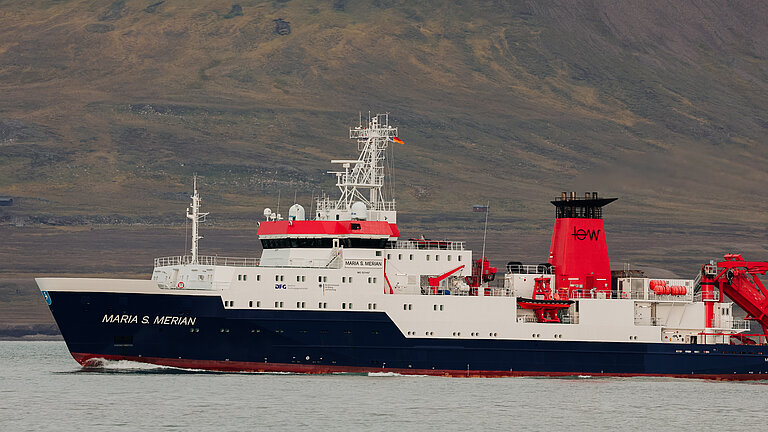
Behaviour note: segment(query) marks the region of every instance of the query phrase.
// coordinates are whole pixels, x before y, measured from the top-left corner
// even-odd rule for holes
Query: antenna
[[[483,241],[482,255],[481,259],[485,260],[486,239],[487,231],[487,227],[489,208],[489,201],[487,201],[486,210],[485,223]]]
[[[279,210],[280,202],[281,190],[278,190],[278,198],[276,210],[276,215],[278,215],[280,214]]]
[[[192,221],[192,242],[191,253],[192,255],[190,264],[198,264],[198,247],[199,239],[204,238],[198,234],[198,225],[201,220],[204,221],[205,217],[210,213],[203,213],[199,212],[200,204],[200,198],[197,190],[196,181],[196,175],[195,173],[193,183],[193,195],[191,196],[192,202],[186,213],[186,217]]]

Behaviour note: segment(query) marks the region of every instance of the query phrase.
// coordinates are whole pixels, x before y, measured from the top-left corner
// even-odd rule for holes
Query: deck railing
[[[198,256],[196,264],[201,265],[223,266],[242,267],[254,267],[259,265],[259,260],[255,258],[229,257],[213,256]],[[175,256],[155,258],[154,261],[154,267],[158,267],[178,265],[186,265],[193,264],[192,260],[192,256],[188,255],[183,256]]]
[[[464,250],[465,245],[465,241],[451,241],[429,240],[411,240],[407,241],[399,241],[392,243],[387,247],[390,249],[409,249],[432,250],[454,250],[459,251]]]

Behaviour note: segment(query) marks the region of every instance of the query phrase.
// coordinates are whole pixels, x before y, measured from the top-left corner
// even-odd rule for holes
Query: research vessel
[[[295,203],[285,217],[267,208],[256,232],[264,249],[258,259],[199,255],[199,225],[207,214],[202,212],[196,183],[186,215],[192,223],[192,245],[187,255],[156,258],[151,278],[140,280],[96,278],[37,278],[38,284],[74,359],[85,367],[107,360],[126,360],[178,367],[225,371],[336,373],[390,372],[404,374],[460,376],[567,376],[571,375],[660,376],[726,379],[768,379],[768,347],[766,343],[768,296],[757,275],[768,271],[768,263],[747,261],[734,253],[703,265],[694,279],[649,278],[637,271],[611,271],[602,210],[615,199],[594,194],[563,193],[552,201],[555,219],[548,258],[541,265],[510,262],[501,273],[483,256],[475,256],[463,242],[400,236],[395,202],[386,192],[386,152],[391,143],[403,143],[386,115],[375,115],[349,130],[359,154],[356,159],[332,160],[339,197],[319,196],[308,210]],[[762,333],[749,333],[750,321],[733,318],[734,301],[762,328]]]

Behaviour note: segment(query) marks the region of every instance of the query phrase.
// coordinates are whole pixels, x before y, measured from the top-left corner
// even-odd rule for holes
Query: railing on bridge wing
[[[213,256],[198,256],[195,264],[202,265],[222,266],[243,267],[254,267],[259,265],[259,260],[255,258],[229,257]],[[155,258],[154,261],[154,267],[158,267],[178,265],[186,265],[193,264],[192,255],[187,255],[183,256],[175,256]]]

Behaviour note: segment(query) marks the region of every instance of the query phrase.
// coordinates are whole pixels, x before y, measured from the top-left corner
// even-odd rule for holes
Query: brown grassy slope
[[[286,197],[296,190],[304,203],[318,188],[333,189],[324,175],[329,157],[349,157],[354,149],[344,137],[358,110],[391,111],[407,145],[396,147],[398,200],[415,227],[463,223],[462,212],[473,202],[492,199],[506,231],[514,221],[523,229],[548,229],[551,212],[547,200],[561,190],[593,190],[624,198],[612,207],[612,216],[630,226],[648,221],[685,226],[699,233],[730,229],[719,224],[765,225],[766,201],[757,197],[768,180],[765,169],[767,6],[753,3],[584,2],[403,2],[380,0],[368,2],[241,2],[243,16],[227,17],[231,5],[212,1],[168,1],[147,10],[155,1],[0,2],[0,118],[13,127],[0,127],[0,192],[20,197],[13,215],[114,215],[115,220],[171,221],[175,216],[192,172],[203,174],[207,200],[222,220],[254,219],[264,205],[274,206],[278,190]],[[275,19],[290,22],[291,34],[282,36],[275,32]]]

